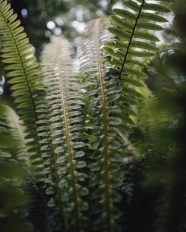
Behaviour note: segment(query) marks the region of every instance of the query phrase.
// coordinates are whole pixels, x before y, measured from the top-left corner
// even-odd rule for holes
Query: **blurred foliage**
[[[32,225],[27,222],[28,212],[27,208],[30,201],[28,193],[23,186],[25,185],[28,171],[26,175],[26,169],[29,170],[27,157],[25,153],[23,142],[24,139],[22,135],[21,130],[17,129],[22,125],[19,125],[19,120],[16,114],[12,109],[5,105],[1,101],[0,108],[0,167],[0,223],[2,232],[14,232],[23,231],[28,232],[33,230]]]
[[[52,35],[63,35],[69,39],[73,42],[75,49],[80,43],[80,36],[82,32],[85,25],[83,24],[93,19],[106,15],[110,15],[112,12],[112,6],[119,0],[90,0],[92,1],[84,0],[83,1],[77,0],[66,0],[68,1],[60,0],[9,0],[14,10],[18,15],[19,19],[20,19],[31,42],[36,49],[36,55],[38,56],[43,48],[43,44],[50,41],[49,40]],[[47,22],[52,22],[52,26],[47,27]]]
[[[127,159],[124,163],[124,183],[120,193],[123,195],[123,205],[119,204],[125,214],[125,218],[121,218],[121,224],[124,225],[123,231],[132,232],[137,231],[150,232],[148,231],[163,232],[173,232],[177,231],[181,232],[186,231],[186,224],[185,220],[186,216],[186,158],[185,154],[186,148],[186,68],[186,29],[185,16],[186,6],[184,0],[178,0],[173,8],[174,14],[173,24],[168,27],[163,34],[164,42],[154,58],[148,61],[153,70],[146,72],[149,78],[146,81],[146,89],[141,89],[141,93],[145,96],[145,99],[137,110],[138,114],[137,125],[135,129],[135,133],[130,135],[128,146],[134,148],[127,153],[131,161],[127,165]]]

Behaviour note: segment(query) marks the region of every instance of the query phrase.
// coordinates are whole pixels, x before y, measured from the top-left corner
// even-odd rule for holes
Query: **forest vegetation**
[[[186,232],[186,155],[186,94],[185,90],[186,72],[186,19],[185,15],[186,5],[184,0],[172,0],[150,1],[146,0],[100,1],[54,1],[34,0],[35,4],[29,1],[14,1],[0,0],[0,69],[1,73],[0,82],[0,225],[1,232],[88,232]]]

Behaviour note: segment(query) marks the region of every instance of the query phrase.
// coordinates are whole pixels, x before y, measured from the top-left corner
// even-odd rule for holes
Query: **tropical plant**
[[[138,115],[138,110],[133,109],[134,104],[141,108],[140,104],[147,103],[143,100],[144,96],[138,88],[145,87],[143,79],[148,76],[143,72],[151,69],[147,63],[149,58],[158,50],[155,44],[159,39],[152,33],[163,29],[158,23],[166,22],[166,18],[157,14],[170,12],[164,3],[174,1],[164,0],[154,4],[144,0],[135,0],[123,1],[123,9],[115,9],[111,20],[107,18],[96,19],[88,24],[84,33],[84,38],[78,52],[77,60],[72,59],[70,43],[64,38],[54,38],[45,48],[42,54],[40,67],[34,56],[34,50],[16,17],[6,0],[0,0],[0,33],[1,55],[5,76],[10,87],[19,119],[22,126],[14,126],[14,131],[9,130],[13,121],[2,118],[1,134],[3,134],[5,126],[9,134],[1,141],[0,148],[1,153],[0,164],[3,167],[10,164],[13,158],[17,169],[5,169],[1,176],[2,183],[9,181],[18,193],[20,187],[25,199],[31,198],[30,209],[26,204],[27,200],[20,199],[21,210],[14,202],[7,205],[6,200],[1,203],[7,212],[0,215],[5,221],[2,231],[7,231],[7,225],[11,225],[12,219],[17,220],[8,231],[20,231],[20,219],[25,222],[24,231],[101,231],[113,232],[120,231],[125,231],[125,224],[121,223],[123,215],[123,206],[120,205],[122,194],[120,190],[126,177],[126,173],[123,173],[122,163],[129,150],[126,146],[128,139],[128,133],[133,131],[135,124],[131,117]],[[43,201],[42,207],[37,208],[40,221],[34,217],[33,209],[38,206],[34,202]],[[19,164],[24,173],[16,172]],[[30,215],[20,213],[25,210],[29,211]],[[18,199],[13,191],[11,198]],[[79,62],[80,72],[75,66]],[[7,144],[7,137],[13,140]],[[4,149],[8,153],[5,160]],[[3,190],[9,187],[3,185]],[[15,139],[19,134],[20,139]],[[27,221],[33,224],[33,228]]]

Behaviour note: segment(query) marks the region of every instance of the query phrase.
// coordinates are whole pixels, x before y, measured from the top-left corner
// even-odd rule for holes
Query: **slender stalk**
[[[69,128],[68,117],[66,109],[66,102],[64,92],[65,86],[63,86],[63,81],[62,81],[64,77],[62,75],[61,65],[60,60],[60,49],[61,48],[57,49],[57,53],[59,53],[57,56],[58,57],[57,61],[57,65],[59,73],[59,79],[61,98],[61,106],[63,113],[63,117],[65,132],[67,149],[68,153],[68,158],[70,171],[72,188],[73,192],[73,197],[74,207],[76,226],[76,231],[78,232],[79,230],[79,218],[78,209],[77,194],[76,183],[74,170],[74,166],[73,159],[72,150],[70,142],[70,133]]]

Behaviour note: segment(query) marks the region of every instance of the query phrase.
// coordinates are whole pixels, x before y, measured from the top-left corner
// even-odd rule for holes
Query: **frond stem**
[[[60,55],[59,53],[57,57],[59,57],[57,61],[57,65],[60,77],[59,79],[60,85],[61,98],[62,104],[61,102],[62,107],[64,123],[65,130],[66,142],[67,147],[69,164],[70,168],[70,172],[72,181],[73,196],[74,206],[75,215],[76,227],[76,231],[78,232],[79,230],[79,219],[78,208],[77,195],[76,182],[75,177],[73,160],[71,144],[70,143],[70,138],[69,134],[70,134],[69,130],[68,119],[66,108],[66,103],[64,93],[64,88],[62,80],[62,73],[60,60]],[[61,49],[58,49],[58,54],[60,50]]]
[[[143,7],[145,3],[145,0],[143,0],[143,1],[141,5],[137,16],[136,19],[132,32],[130,38],[126,51],[126,54],[123,61],[119,76],[119,81],[121,78],[122,74],[126,61],[129,51],[133,37],[138,21]]]

